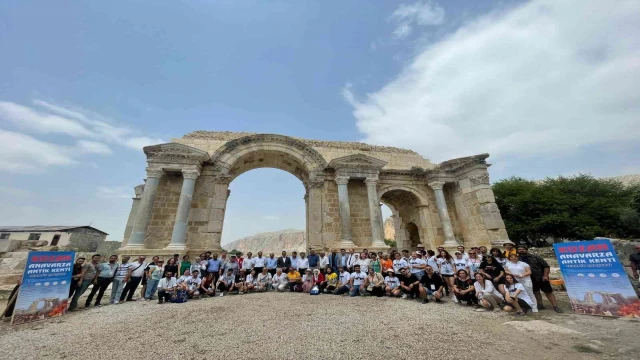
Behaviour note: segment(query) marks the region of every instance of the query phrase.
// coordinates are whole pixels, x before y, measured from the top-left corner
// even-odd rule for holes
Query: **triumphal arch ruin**
[[[230,183],[243,173],[258,168],[276,168],[289,172],[302,181],[306,190],[306,238],[308,247],[318,249],[335,247],[380,250],[389,249],[384,242],[383,223],[380,206],[385,203],[392,211],[398,249],[409,249],[420,243],[431,249],[441,245],[446,247],[488,245],[493,241],[507,240],[508,236],[489,183],[487,153],[433,164],[412,150],[350,142],[309,140],[270,134],[196,131],[167,143],[144,147],[148,163],[146,184],[137,186],[120,253],[129,254],[166,255],[176,253],[198,254],[210,250],[219,250]]]

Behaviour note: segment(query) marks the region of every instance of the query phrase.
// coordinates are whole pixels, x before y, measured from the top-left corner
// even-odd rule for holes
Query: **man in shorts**
[[[549,275],[550,267],[546,261],[540,256],[528,253],[528,249],[526,245],[518,245],[517,249],[520,261],[527,263],[530,267],[531,271],[531,277],[533,292],[535,296],[538,310],[544,310],[545,308],[542,302],[542,297],[540,291],[542,291],[551,303],[553,308],[558,314],[563,312],[558,305],[549,280]]]

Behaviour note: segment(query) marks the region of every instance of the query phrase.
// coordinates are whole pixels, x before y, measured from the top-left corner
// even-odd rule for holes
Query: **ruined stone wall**
[[[352,237],[353,242],[358,246],[365,247],[370,245],[372,237],[370,220],[369,215],[368,199],[366,186],[362,180],[356,180],[352,179],[348,185],[349,199],[350,213],[351,217]]]
[[[444,191],[445,197],[447,204],[447,208],[453,229],[455,238],[461,243],[464,243],[466,237],[466,233],[464,231],[463,223],[458,214],[457,208],[457,204],[455,200],[456,184],[446,184],[444,187]]]
[[[151,218],[145,239],[145,247],[148,249],[161,249],[167,246],[170,241],[178,205],[182,184],[182,177],[180,173],[165,173],[160,180],[153,207]]]
[[[74,248],[80,251],[95,251],[101,243],[102,244],[106,239],[106,234],[87,228],[80,228],[76,229],[68,230],[71,235],[67,247]]]

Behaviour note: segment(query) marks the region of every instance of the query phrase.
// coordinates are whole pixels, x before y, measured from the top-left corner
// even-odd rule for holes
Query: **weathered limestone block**
[[[475,195],[477,199],[480,204],[491,203],[495,203],[495,199],[493,191],[490,189],[482,189],[475,192]]]

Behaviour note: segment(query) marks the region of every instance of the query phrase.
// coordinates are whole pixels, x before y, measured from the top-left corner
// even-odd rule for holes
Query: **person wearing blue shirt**
[[[208,273],[212,273],[214,277],[214,283],[216,283],[219,275],[219,271],[222,263],[222,261],[218,259],[218,254],[216,253],[214,254],[213,254],[211,259],[208,260],[207,271]]]
[[[269,256],[270,257],[266,259],[266,265],[265,265],[268,270],[268,271],[272,276],[275,275],[277,267],[277,260],[274,256],[274,253],[270,253]]]
[[[310,253],[307,258],[309,262],[309,269],[313,270],[318,269],[319,265],[320,258],[316,253],[314,249],[312,249],[311,248]]]

